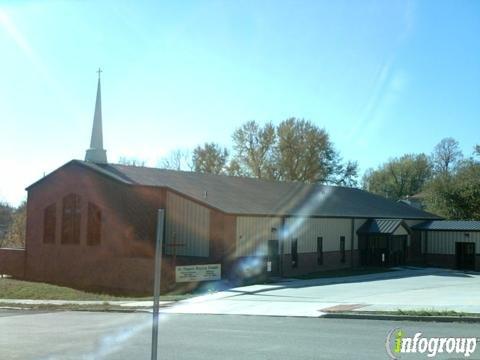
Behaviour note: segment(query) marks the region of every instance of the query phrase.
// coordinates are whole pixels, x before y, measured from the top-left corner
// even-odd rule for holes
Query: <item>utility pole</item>
[[[162,248],[164,233],[164,218],[165,210],[159,208],[157,218],[157,232],[156,237],[155,260],[154,287],[153,310],[152,336],[151,353],[151,360],[157,360],[158,334],[159,303],[160,290],[161,270],[162,252]]]

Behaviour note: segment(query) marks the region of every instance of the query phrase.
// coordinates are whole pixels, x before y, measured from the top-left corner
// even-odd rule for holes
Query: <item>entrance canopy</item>
[[[408,236],[410,233],[410,229],[406,223],[401,219],[370,219],[357,230],[359,238],[360,262],[362,266],[395,266],[404,265],[406,261],[406,255]]]
[[[411,231],[407,224],[401,219],[368,219],[357,231],[357,235],[381,235],[379,234],[388,235],[408,235]]]

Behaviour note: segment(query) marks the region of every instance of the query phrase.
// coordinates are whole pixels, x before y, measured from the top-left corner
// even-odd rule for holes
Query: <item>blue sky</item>
[[[429,152],[441,138],[451,136],[457,139],[468,156],[480,138],[480,1],[474,1],[204,1],[35,1],[0,1],[0,169],[0,199],[16,204],[27,196],[24,187],[73,158],[82,159],[89,143],[96,88],[96,68],[102,66],[102,95],[105,145],[110,162],[116,162],[121,155],[145,159],[148,165],[155,166],[161,157],[176,148],[190,148],[210,140],[230,147],[232,131],[247,120],[278,122],[290,116],[305,118],[326,129],[344,158],[358,161],[362,170],[408,152]]]

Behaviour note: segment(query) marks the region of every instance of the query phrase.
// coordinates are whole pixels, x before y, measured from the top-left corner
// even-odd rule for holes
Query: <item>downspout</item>
[[[425,230],[424,233],[425,244],[424,253],[424,265],[427,265],[428,261],[428,231]]]
[[[351,251],[351,266],[353,269],[354,265],[354,225],[355,219],[353,218],[351,218],[351,245],[350,243]]]
[[[284,277],[284,248],[285,228],[285,217],[282,217],[280,230],[279,233],[280,257],[279,261],[280,273],[280,277]]]

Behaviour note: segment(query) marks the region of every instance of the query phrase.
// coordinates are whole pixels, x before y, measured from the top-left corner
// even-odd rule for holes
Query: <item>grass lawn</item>
[[[475,313],[471,313],[459,312],[452,310],[436,310],[432,309],[410,310],[402,310],[400,309],[392,313],[396,315],[417,316],[454,316],[458,317],[467,316],[472,316],[476,317],[480,316],[480,314]]]
[[[0,278],[0,299],[23,299],[46,300],[51,300],[104,301],[122,301],[135,300],[139,301],[146,300],[152,300],[152,297],[134,297],[116,296],[105,294],[83,291],[61,286],[53,285],[45,283],[33,282],[19,280],[8,278]],[[166,301],[175,301],[184,299],[194,296],[191,294],[184,294],[180,295],[167,295],[161,296],[161,300]]]
[[[363,268],[362,267],[358,268],[351,269],[351,268],[335,270],[321,271],[303,275],[296,276],[293,278],[300,279],[310,279],[323,278],[344,277],[351,276],[366,275],[370,274],[390,272],[395,270],[383,267],[367,267]]]

